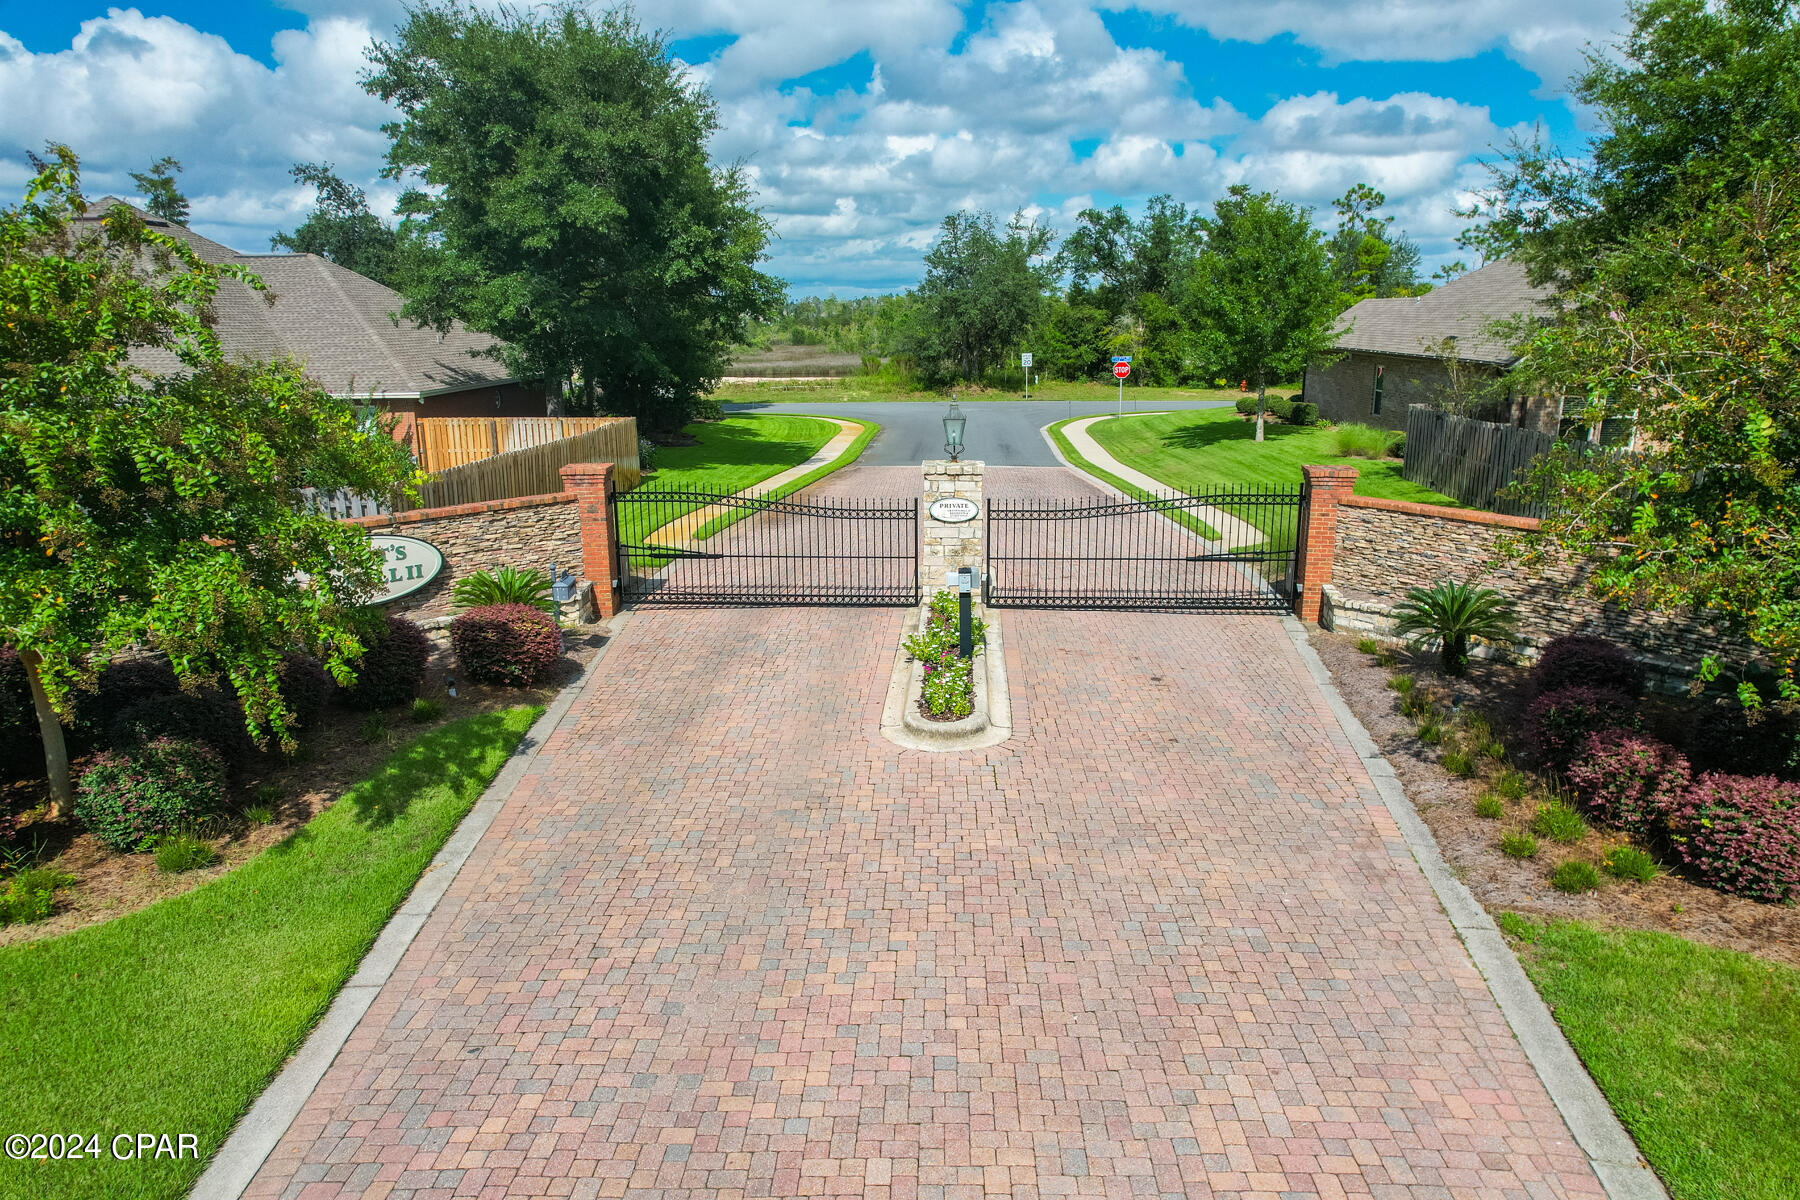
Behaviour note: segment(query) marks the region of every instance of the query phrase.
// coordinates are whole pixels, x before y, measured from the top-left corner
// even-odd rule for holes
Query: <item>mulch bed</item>
[[[1439,750],[1414,737],[1414,724],[1398,710],[1399,696],[1386,686],[1390,671],[1356,649],[1356,637],[1315,631],[1309,636],[1342,696],[1396,770],[1408,796],[1430,828],[1447,863],[1491,913],[1510,911],[1541,918],[1577,919],[1604,928],[1657,930],[1800,967],[1800,907],[1743,900],[1667,873],[1648,883],[1609,880],[1598,892],[1572,895],[1553,890],[1547,881],[1554,864],[1569,856],[1598,860],[1600,847],[1631,840],[1618,831],[1596,827],[1578,847],[1564,847],[1543,838],[1536,859],[1516,861],[1497,849],[1502,830],[1523,824],[1521,815],[1493,821],[1474,815],[1473,802],[1484,790],[1482,779],[1457,779],[1438,765]],[[1517,740],[1526,674],[1522,668],[1476,660],[1464,680],[1449,679],[1436,670],[1435,657],[1401,650],[1399,667],[1435,692],[1486,713],[1516,764],[1527,758]],[[1651,697],[1644,702],[1647,725],[1666,730],[1681,720],[1679,699]]]
[[[381,759],[419,737],[458,719],[524,704],[545,704],[578,677],[604,641],[607,631],[602,625],[568,628],[563,659],[551,677],[536,687],[521,689],[469,684],[458,670],[441,634],[433,637],[434,652],[418,694],[438,701],[444,708],[439,718],[416,724],[403,707],[388,714],[389,738],[372,744],[361,733],[368,714],[331,705],[317,727],[303,735],[299,754],[291,760],[272,752],[259,755],[231,779],[229,793],[234,808],[253,802],[263,784],[280,790],[273,822],[256,827],[232,815],[218,820],[211,834],[219,859],[210,867],[173,875],[160,873],[151,854],[120,854],[108,849],[74,822],[49,822],[43,815],[48,786],[40,779],[0,785],[0,805],[23,814],[15,845],[45,847],[41,864],[75,877],[76,884],[58,892],[56,913],[43,922],[0,927],[0,946],[52,936],[133,912],[165,897],[186,892],[237,867],[294,832],[372,772]],[[447,696],[446,676],[457,677],[457,698]]]

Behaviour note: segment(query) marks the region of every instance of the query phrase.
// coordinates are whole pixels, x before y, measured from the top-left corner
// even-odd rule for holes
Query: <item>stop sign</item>
[[[1131,368],[1129,362],[1116,362],[1113,366],[1113,372],[1117,378],[1122,379],[1126,378],[1130,373]]]

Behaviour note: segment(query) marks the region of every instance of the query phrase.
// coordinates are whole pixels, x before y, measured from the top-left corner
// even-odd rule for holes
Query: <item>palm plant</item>
[[[1410,588],[1405,601],[1396,607],[1395,633],[1407,636],[1410,643],[1424,648],[1439,647],[1441,667],[1449,676],[1462,676],[1466,671],[1471,640],[1498,643],[1509,641],[1515,636],[1513,604],[1492,589],[1445,579],[1430,588]]]
[[[547,573],[538,569],[503,567],[497,571],[479,570],[457,581],[452,590],[453,607],[460,609],[505,604],[524,604],[555,615],[555,604],[551,597],[552,581]]]

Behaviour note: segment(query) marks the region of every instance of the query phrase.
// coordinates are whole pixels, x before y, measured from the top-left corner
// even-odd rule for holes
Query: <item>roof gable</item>
[[[1492,322],[1537,311],[1542,303],[1553,295],[1553,289],[1529,285],[1523,265],[1504,258],[1484,266],[1420,297],[1366,299],[1351,307],[1338,320],[1336,344],[1339,349],[1416,356],[1441,357],[1444,340],[1453,338],[1457,357],[1470,361],[1509,365],[1517,359],[1517,351],[1492,335],[1488,328]]]

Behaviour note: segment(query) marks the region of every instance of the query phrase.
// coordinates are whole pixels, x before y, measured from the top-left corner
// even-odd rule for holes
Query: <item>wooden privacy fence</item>
[[[412,440],[415,459],[424,471],[435,472],[596,431],[616,423],[633,419],[618,417],[429,417],[417,419]],[[635,456],[635,437],[630,446]]]
[[[582,462],[614,462],[618,490],[635,488],[640,480],[637,427],[634,418],[601,418],[599,427],[565,438],[492,456],[435,472],[421,488],[417,501],[408,504],[406,508],[432,508],[562,492],[564,485],[559,472],[562,466]]]
[[[1520,516],[1543,517],[1547,507],[1539,500],[1524,501],[1499,495],[1540,455],[1552,450],[1557,439],[1543,432],[1456,416],[1416,403],[1408,408],[1402,475],[1408,480],[1455,498],[1459,502],[1486,510]]]

